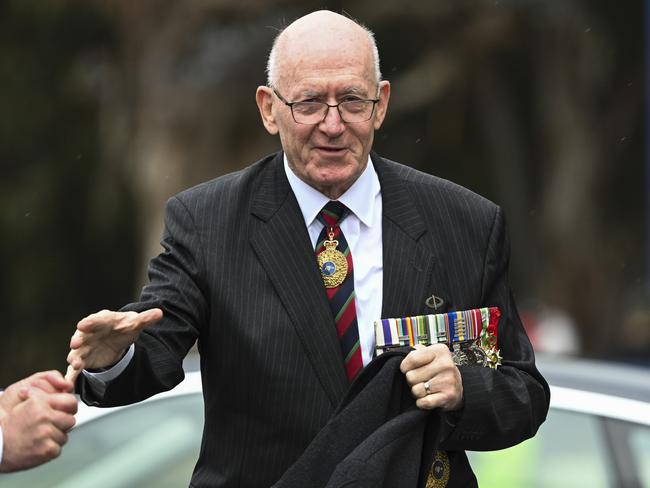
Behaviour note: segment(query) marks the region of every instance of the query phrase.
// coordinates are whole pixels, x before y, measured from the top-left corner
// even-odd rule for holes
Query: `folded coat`
[[[427,411],[417,408],[405,378],[399,367],[409,348],[403,348],[382,354],[373,360],[353,383],[334,415],[301,456],[273,487],[278,488],[321,487],[334,488],[353,487],[357,488],[454,487],[472,487],[478,485],[464,451],[446,451],[450,463],[444,469],[432,474],[432,466],[440,444],[453,428],[449,415],[436,410]]]

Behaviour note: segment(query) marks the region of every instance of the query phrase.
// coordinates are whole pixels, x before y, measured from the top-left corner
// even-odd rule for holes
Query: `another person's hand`
[[[162,318],[163,314],[160,309],[155,308],[140,313],[134,312],[117,312],[104,310],[86,317],[79,322],[70,342],[71,350],[67,358],[69,366],[65,378],[74,382],[82,369],[94,369],[111,367],[119,361],[130,345],[134,343],[140,333],[144,328],[157,322]]]
[[[59,371],[52,370],[36,373],[13,384],[6,388],[0,395],[0,410],[6,412],[11,410],[22,401],[26,399],[26,393],[28,389],[32,387],[37,388],[47,393],[59,393],[72,392],[74,386],[72,382],[65,379]]]
[[[419,408],[428,410],[429,409],[440,408],[445,411],[452,411],[460,409],[463,405],[463,389],[461,375],[452,358],[451,352],[445,344],[435,344],[427,347],[416,345],[415,350],[410,352],[402,362],[400,369],[405,375],[408,384]]]
[[[72,383],[64,380],[61,374],[55,371],[34,374],[33,376],[9,386],[0,397],[0,423],[3,439],[3,451],[0,463],[0,472],[11,472],[37,466],[58,456],[62,447],[67,441],[67,433],[75,424],[74,414],[77,410],[77,401],[75,396],[67,392],[72,390]]]

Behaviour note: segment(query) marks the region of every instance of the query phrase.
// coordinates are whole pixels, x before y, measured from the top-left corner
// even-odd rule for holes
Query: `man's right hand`
[[[136,340],[140,333],[144,328],[157,322],[162,319],[163,314],[160,309],[155,308],[140,313],[134,312],[117,312],[105,310],[89,315],[79,322],[70,342],[71,350],[67,358],[69,366],[65,378],[74,382],[82,369],[109,368],[118,362],[127,350]]]

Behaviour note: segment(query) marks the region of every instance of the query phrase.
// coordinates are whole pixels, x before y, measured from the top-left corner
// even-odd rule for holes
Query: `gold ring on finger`
[[[428,381],[424,383],[424,388],[427,395],[430,395],[432,393],[430,389],[430,382]]]

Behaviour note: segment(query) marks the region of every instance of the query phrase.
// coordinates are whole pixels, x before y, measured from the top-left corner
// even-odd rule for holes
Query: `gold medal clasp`
[[[335,288],[341,285],[347,276],[348,270],[348,263],[344,254],[335,248],[338,246],[338,241],[333,240],[334,232],[330,231],[328,237],[330,238],[323,243],[325,250],[318,254],[317,259],[318,265],[326,288]]]

